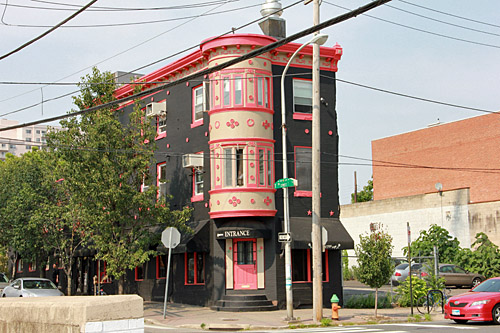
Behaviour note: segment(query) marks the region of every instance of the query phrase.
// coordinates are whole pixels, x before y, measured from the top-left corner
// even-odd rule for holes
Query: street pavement
[[[283,329],[293,325],[308,325],[313,324],[313,312],[311,308],[293,310],[294,321],[286,321],[287,314],[286,310],[254,312],[233,312],[215,311],[205,307],[174,303],[167,303],[166,318],[163,318],[163,302],[144,302],[144,316],[146,324],[172,328],[207,329],[221,331]],[[346,325],[374,323],[374,309],[339,309],[339,320],[331,324]],[[378,322],[406,322],[411,313],[411,308],[378,309]],[[370,293],[374,290],[353,282],[345,286],[344,295]],[[323,313],[323,318],[331,318],[332,308],[324,308]],[[439,312],[432,314],[432,320],[443,320],[443,315]],[[390,286],[381,288],[386,292],[390,292]],[[467,292],[463,289],[455,293]],[[414,309],[413,313],[418,315],[418,311]]]

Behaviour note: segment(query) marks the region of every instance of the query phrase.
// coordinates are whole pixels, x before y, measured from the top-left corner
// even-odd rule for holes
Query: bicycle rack
[[[429,297],[430,295],[436,293],[434,294],[439,294],[441,298],[441,302],[442,314],[444,314],[444,304],[445,300],[444,299],[444,295],[442,291],[437,289],[433,289],[429,290],[426,297],[427,297],[427,313],[430,313],[429,304]]]

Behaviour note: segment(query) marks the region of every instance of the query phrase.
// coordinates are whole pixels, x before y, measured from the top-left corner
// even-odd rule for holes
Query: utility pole
[[[321,213],[320,190],[320,94],[319,88],[320,84],[319,70],[320,60],[320,46],[313,43],[312,86],[313,92],[312,97],[312,231],[311,235],[312,241],[313,289],[313,322],[318,325],[323,317],[322,268],[322,252],[321,229]],[[319,25],[319,0],[313,0],[313,26]],[[319,34],[318,30],[315,35]]]
[[[355,170],[354,173],[354,203],[357,203],[357,174]]]

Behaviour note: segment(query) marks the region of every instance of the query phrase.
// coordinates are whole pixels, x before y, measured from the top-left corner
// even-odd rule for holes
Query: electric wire
[[[152,88],[143,91],[123,98],[83,110],[30,122],[18,125],[0,128],[0,132],[13,129],[49,122],[60,120],[65,118],[77,116],[85,113],[94,111],[103,108],[109,108],[121,103],[146,96],[173,86],[187,82],[198,77],[216,72],[241,62],[258,56],[297,39],[301,38],[328,27],[345,21],[372,9],[378,7],[392,0],[379,0],[367,4],[349,12],[338,16],[298,32],[290,36],[269,44],[258,49],[251,51],[244,55],[229,60],[225,62],[189,75],[172,82]]]
[[[1,56],[0,55],[0,60],[2,60],[20,51],[30,45],[41,39],[49,34],[54,31],[61,26],[74,18],[83,12],[93,4],[99,0],[91,0],[89,3],[73,14],[59,23],[54,26],[50,29],[38,36],[23,44],[17,48]],[[2,22],[4,16],[2,15]],[[5,10],[4,12],[3,14],[5,14]]]
[[[111,56],[92,65],[75,72],[55,81],[56,82],[60,81],[107,61],[123,54],[147,43],[152,40],[157,38],[182,26],[194,20],[194,18],[178,25],[142,42]],[[167,60],[200,46],[200,44],[196,44],[196,45],[189,47],[163,58],[125,73],[118,78],[151,66],[163,61]],[[242,29],[263,19],[260,18],[232,29],[212,39],[218,38]],[[284,11],[302,2],[302,0],[298,0],[293,3],[285,7],[278,11],[273,12],[262,18],[265,18],[270,16],[280,11]],[[0,103],[19,97],[37,90],[37,88],[0,101]],[[32,107],[40,105],[40,103],[36,103],[31,106],[10,112],[9,114],[25,110]],[[69,95],[77,93],[81,90],[77,90],[69,93]],[[67,94],[53,99],[53,100],[68,96]],[[215,8],[204,12],[207,13],[221,6]]]
[[[118,27],[140,25],[153,24],[171,22],[180,21],[195,18],[204,17],[222,14],[243,10],[256,7],[261,5],[260,3],[258,4],[249,5],[232,9],[224,10],[212,13],[208,13],[199,15],[195,15],[187,16],[156,20],[144,21],[133,22],[117,23],[95,24],[89,25],[69,25],[63,26],[60,28],[93,28],[114,27]],[[14,24],[2,22],[5,25],[13,27],[32,28],[45,28],[51,26],[43,25],[36,25],[18,24]],[[226,5],[226,2],[222,3]]]
[[[457,15],[442,11],[434,9],[434,8],[427,7],[403,0],[399,0],[400,2],[417,7],[449,16],[472,22],[489,26],[493,27],[500,28],[500,25],[498,25],[482,21],[477,20],[462,16]]]
[[[500,45],[489,44],[461,38],[451,36],[422,29],[410,26],[392,21],[380,18],[372,15],[366,14],[361,14],[367,17],[405,28],[416,31],[453,40],[483,46],[500,49]],[[351,9],[335,4],[328,1],[323,2],[327,4],[348,11]]]

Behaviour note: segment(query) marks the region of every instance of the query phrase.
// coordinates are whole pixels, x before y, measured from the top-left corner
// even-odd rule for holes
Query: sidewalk
[[[230,312],[214,311],[207,307],[203,307],[174,303],[167,303],[166,319],[163,319],[163,303],[159,302],[144,302],[144,317],[146,323],[174,328],[181,328],[223,330],[255,330],[287,328],[291,325],[306,325],[313,324],[313,309],[294,309],[293,314],[296,320],[288,323],[285,319],[287,314],[286,310],[255,312]],[[373,323],[374,309],[339,309],[340,320],[331,323],[340,325],[347,324],[358,324]],[[405,322],[410,314],[410,308],[394,308],[390,309],[378,309],[378,317],[383,316],[383,319],[378,319],[384,322]],[[331,318],[331,308],[324,308],[323,313],[324,318]],[[433,320],[438,320],[443,318],[442,313],[432,315]],[[414,314],[418,314],[418,310],[414,309]]]

